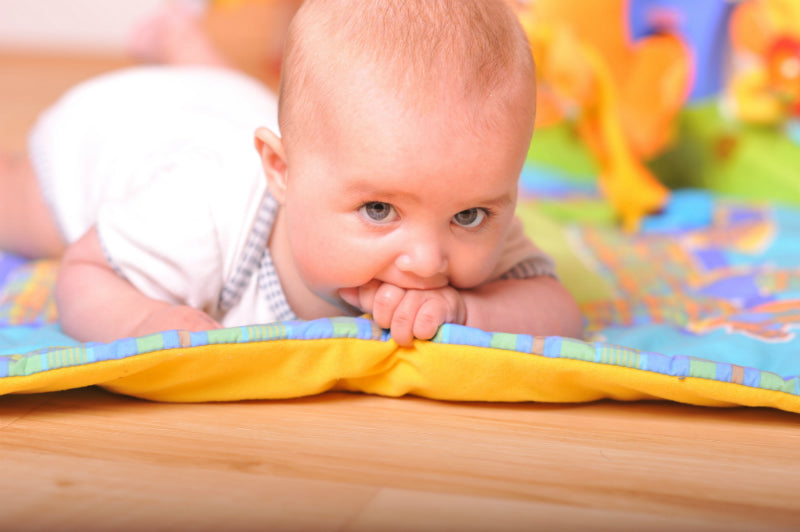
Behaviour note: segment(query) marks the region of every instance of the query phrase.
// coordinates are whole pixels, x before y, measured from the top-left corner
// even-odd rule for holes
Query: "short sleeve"
[[[556,277],[555,263],[552,258],[535,245],[525,233],[523,224],[516,216],[512,222],[498,263],[490,279],[522,279],[540,276]]]
[[[218,165],[213,155],[197,150],[188,150],[174,157],[141,186],[126,198],[105,203],[98,214],[97,229],[102,247],[112,267],[146,296],[175,304],[184,304],[204,310],[214,316],[219,293],[224,282],[224,259],[213,213],[212,202],[215,196],[212,184]]]

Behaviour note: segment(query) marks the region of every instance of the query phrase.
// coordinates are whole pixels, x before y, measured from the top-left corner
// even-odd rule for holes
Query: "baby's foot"
[[[227,66],[227,61],[211,41],[203,28],[201,19],[204,8],[199,1],[179,0],[169,3],[140,24],[134,31],[129,41],[129,52],[136,58],[144,62],[178,65],[183,64]]]

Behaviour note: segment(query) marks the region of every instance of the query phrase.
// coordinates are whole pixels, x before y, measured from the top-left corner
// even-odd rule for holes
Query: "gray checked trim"
[[[266,249],[262,259],[258,274],[259,286],[264,293],[268,303],[277,321],[294,320],[298,318],[289,305],[287,300],[273,263],[268,249]]]
[[[557,279],[555,271],[555,265],[551,258],[543,255],[528,258],[518,263],[499,278],[502,279],[523,279],[541,276],[549,276]]]
[[[247,287],[253,274],[261,268],[265,254],[268,254],[267,245],[278,207],[278,202],[267,193],[260,207],[233,275],[225,284],[220,295],[218,306],[222,314],[226,313],[238,303]]]

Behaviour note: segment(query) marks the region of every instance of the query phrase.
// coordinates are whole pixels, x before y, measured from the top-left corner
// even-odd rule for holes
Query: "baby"
[[[0,248],[34,256],[63,256],[56,292],[64,332],[82,341],[105,341],[171,329],[203,330],[217,327],[368,312],[401,346],[434,336],[441,323],[452,322],[489,330],[544,335],[581,336],[582,318],[572,297],[555,277],[552,261],[527,239],[515,214],[518,179],[532,134],[535,99],[534,65],[525,35],[509,7],[501,0],[307,0],[294,18],[288,33],[278,99],[256,82],[230,69],[206,67],[139,67],[101,77],[78,86],[42,115],[31,135],[29,160],[4,158],[0,167]]]

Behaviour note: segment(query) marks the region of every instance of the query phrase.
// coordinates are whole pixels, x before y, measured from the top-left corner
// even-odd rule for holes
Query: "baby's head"
[[[281,83],[279,117],[282,136],[290,143],[293,137],[325,139],[339,118],[358,119],[339,108],[343,94],[358,98],[360,102],[373,98],[378,106],[388,98],[396,100],[409,111],[425,115],[443,107],[459,112],[448,118],[447,128],[452,135],[467,131],[496,135],[498,129],[508,127],[507,119],[522,123],[522,129],[532,129],[535,99],[534,65],[526,37],[513,12],[504,0],[306,0],[293,20],[287,39]]]
[[[533,126],[535,103],[534,66],[527,39],[512,10],[503,0],[307,0],[292,22],[287,41],[281,84],[279,117],[282,139],[262,129],[257,140],[272,194],[281,202],[283,222],[275,230],[286,232],[294,267],[310,291],[336,305],[340,288],[360,286],[374,279],[406,288],[474,287],[488,280],[497,264],[516,205],[518,178],[526,155]]]

